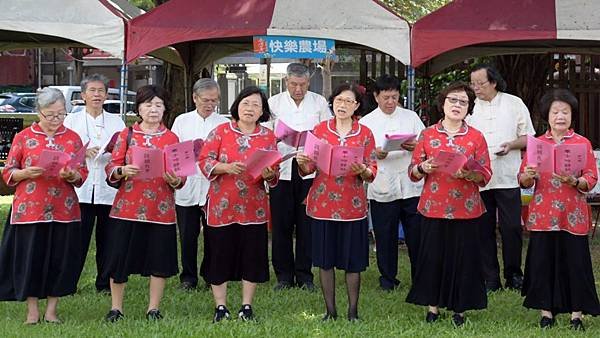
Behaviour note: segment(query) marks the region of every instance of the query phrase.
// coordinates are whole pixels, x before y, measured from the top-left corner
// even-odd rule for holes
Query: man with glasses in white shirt
[[[306,214],[305,200],[313,180],[314,174],[303,177],[299,176],[297,161],[293,158],[280,163],[280,175],[278,185],[269,191],[272,220],[272,263],[278,281],[274,290],[286,289],[297,286],[311,291],[315,289],[313,281],[311,251],[311,237],[310,224]],[[318,94],[308,91],[310,76],[308,67],[299,63],[290,63],[287,68],[287,76],[285,80],[287,90],[270,98],[269,103],[273,119],[269,122],[272,129],[281,121],[297,131],[312,130],[319,122],[330,119],[332,116],[325,98]],[[279,141],[278,148],[282,156],[298,150]],[[294,253],[294,229],[295,233],[295,256]]]
[[[103,105],[108,96],[108,80],[104,75],[93,74],[81,80],[81,95],[85,103],[85,109],[81,111],[67,115],[64,122],[65,127],[74,130],[80,137],[84,145],[89,141],[86,153],[86,162],[89,174],[86,180],[80,188],[75,188],[80,203],[82,230],[82,256],[79,273],[83,270],[93,230],[95,224],[96,258],[97,275],[95,285],[98,292],[110,292],[109,278],[107,274],[105,261],[106,255],[105,249],[107,240],[106,228],[109,214],[117,190],[107,185],[106,180],[105,166],[110,161],[110,153],[98,154],[102,146],[106,144],[115,133],[123,130],[125,125],[120,115],[109,113],[103,110]]]
[[[175,191],[177,222],[180,238],[182,271],[180,275],[180,287],[185,290],[191,290],[196,289],[198,282],[198,266],[197,262],[198,242],[202,219],[202,224],[206,224],[206,218],[202,208],[205,204],[210,182],[198,169],[198,173],[188,177],[182,189]],[[214,80],[207,78],[197,80],[193,87],[193,101],[197,109],[177,116],[171,129],[179,138],[180,142],[199,139],[204,140],[211,131],[220,124],[228,123],[229,119],[215,111],[220,101],[220,90],[218,85]]]
[[[535,133],[528,109],[520,98],[504,92],[507,84],[496,69],[488,65],[478,65],[470,72],[471,86],[477,96],[473,113],[467,120],[468,124],[481,131],[484,135],[488,146],[493,174],[489,183],[480,190],[487,212],[482,216],[481,237],[482,256],[487,291],[498,291],[502,286],[499,273],[499,265],[497,256],[496,225],[498,224],[501,233],[505,284],[507,288],[521,290],[524,275],[521,268],[522,254],[521,200],[517,175],[521,162],[520,150],[526,147],[527,135],[534,135]]]
[[[382,290],[391,291],[399,287],[400,281],[396,278],[398,267],[398,247],[399,223],[402,223],[411,266],[411,280],[414,275],[420,236],[419,231],[421,215],[416,211],[423,185],[423,181],[411,182],[407,170],[411,162],[412,152],[416,144],[416,139],[405,142],[402,146],[402,150],[387,152],[382,149],[386,134],[390,135],[399,134],[413,134],[418,135],[425,127],[418,115],[413,111],[399,107],[400,93],[400,81],[396,76],[384,75],[375,80],[374,96],[378,106],[375,110],[360,119],[359,123],[365,125],[372,131],[375,138],[378,169],[378,173],[374,181],[368,185],[367,192],[377,249],[376,253],[378,269],[380,273],[379,284]]]

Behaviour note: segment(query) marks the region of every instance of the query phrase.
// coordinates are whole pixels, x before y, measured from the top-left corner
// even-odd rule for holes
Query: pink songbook
[[[290,146],[297,148],[305,144],[308,131],[298,131],[290,127],[281,120],[278,120],[274,132],[277,139],[281,141]]]
[[[163,151],[165,156],[165,169],[181,177],[194,175],[198,173],[197,165],[196,164],[197,156],[195,156],[196,145],[198,140],[203,141],[199,139],[194,141],[190,140],[179,143],[166,146]]]
[[[304,149],[305,154],[315,162],[320,171],[327,175],[334,176],[345,176],[351,174],[350,166],[354,163],[363,163],[364,147],[334,146],[322,141],[315,136],[310,132],[308,132]]]
[[[467,159],[466,156],[460,153],[452,152],[441,150],[438,155],[434,160],[438,167],[436,171],[447,173],[453,175],[467,163]]]
[[[44,149],[40,154],[37,164],[37,166],[45,169],[44,176],[51,177],[57,177],[61,169],[68,163],[71,158],[67,153],[62,152],[48,149]]]
[[[133,179],[151,179],[163,176],[164,170],[164,158],[163,151],[159,149],[148,148],[136,146],[131,146],[132,156],[132,164],[138,167],[141,171]]]
[[[272,166],[281,161],[282,158],[279,151],[273,150],[258,149],[251,154],[244,162],[246,168],[247,174],[255,180],[259,178],[262,174],[263,169]]]
[[[557,145],[543,141],[532,136],[528,135],[527,140],[527,162],[529,166],[535,166],[540,173],[556,173],[562,175],[572,175],[582,171],[587,160],[587,153],[585,144],[561,144]]]
[[[194,154],[197,160],[201,152],[201,150],[204,144],[204,140],[200,139],[197,139],[193,140]]]
[[[416,139],[417,134],[398,134],[390,135],[386,134],[384,142],[382,146],[382,150],[387,152],[391,151],[402,150],[402,145],[405,143]]]
[[[464,167],[466,170],[471,171],[478,172],[482,174],[486,172],[487,171],[479,162],[472,158],[469,158],[465,164]]]
[[[89,141],[84,145],[83,145],[66,164],[66,166],[67,166],[73,169],[78,168],[84,165],[85,163],[86,155],[86,151],[90,142]]]

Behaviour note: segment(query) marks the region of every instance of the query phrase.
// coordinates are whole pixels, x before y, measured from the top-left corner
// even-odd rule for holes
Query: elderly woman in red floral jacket
[[[591,225],[585,193],[593,188],[598,180],[596,163],[590,142],[584,137],[575,133],[571,128],[573,118],[578,115],[578,101],[568,90],[558,89],[546,93],[541,100],[541,111],[548,121],[550,129],[537,139],[552,145],[583,145],[587,156],[583,170],[575,173],[541,173],[526,157],[522,163],[518,180],[523,188],[534,187],[534,193],[529,206],[529,215],[526,224],[530,232],[530,239],[526,260],[524,282],[522,293],[525,297],[523,306],[541,310],[540,326],[544,328],[553,326],[555,322],[555,315],[561,313],[571,313],[571,329],[583,330],[582,314],[600,315],[600,306],[596,290],[587,235]]]
[[[229,281],[242,281],[242,304],[237,317],[244,321],[255,319],[252,304],[257,285],[269,280],[267,223],[268,217],[268,198],[264,182],[273,187],[277,184],[279,175],[277,166],[261,168],[261,176],[254,180],[247,172],[245,161],[258,149],[277,151],[275,133],[258,123],[269,121],[270,111],[265,94],[257,87],[251,86],[242,90],[232,105],[231,110],[232,121],[218,126],[208,135],[200,155],[200,168],[205,176],[211,181],[206,207],[207,225],[204,229],[204,257],[201,267],[201,274],[211,286],[216,307],[213,322],[230,319],[230,313],[227,307],[227,286]]]
[[[426,322],[435,322],[439,317],[439,308],[444,307],[453,311],[452,320],[457,327],[465,324],[464,311],[472,309],[482,309],[488,306],[479,247],[479,231],[480,217],[486,210],[479,193],[479,187],[487,184],[491,177],[490,161],[486,142],[482,133],[465,123],[464,119],[474,106],[475,93],[466,83],[457,82],[450,85],[440,92],[437,99],[438,110],[444,114],[443,119],[422,131],[413,153],[412,163],[409,167],[410,178],[414,181],[425,180],[418,211],[424,216],[421,227],[421,240],[414,281],[407,297],[407,302],[428,306]],[[479,165],[477,170],[468,170],[463,167],[451,175],[441,169],[442,161],[435,161],[442,151],[461,154]]]
[[[81,232],[79,202],[73,186],[80,187],[87,177],[85,162],[68,164],[62,160],[56,163],[64,167],[55,175],[49,167],[43,168],[42,151],[59,151],[69,159],[83,147],[79,135],[62,125],[66,115],[65,98],[58,89],[46,88],[39,92],[36,98],[36,108],[40,120],[16,135],[13,141],[2,176],[9,186],[16,186],[11,212],[7,220],[0,249],[0,300],[26,300],[28,308],[27,318],[24,324],[35,324],[39,322],[38,298],[47,298],[47,305],[43,321],[55,323],[59,322],[57,315],[58,298],[76,293],[78,276],[78,266],[82,251],[80,240]]]

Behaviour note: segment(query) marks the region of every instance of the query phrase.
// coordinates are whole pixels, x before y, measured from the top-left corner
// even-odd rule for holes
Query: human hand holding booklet
[[[446,173],[452,175],[456,174],[460,169],[464,169],[470,171],[478,172],[482,174],[487,170],[477,161],[471,157],[467,158],[464,154],[456,152],[452,152],[441,150],[435,158],[434,163],[438,165],[437,171]]]
[[[304,149],[305,154],[315,162],[320,171],[329,176],[345,176],[353,174],[350,167],[354,163],[363,163],[364,147],[356,147],[332,145],[322,141],[310,132],[308,132]]]
[[[135,176],[135,179],[148,179],[162,177],[166,170],[172,172],[178,177],[189,176],[197,174],[196,156],[194,150],[194,141],[191,140],[166,146],[164,149],[159,149],[147,148],[136,146],[131,146],[132,156],[132,164],[137,166],[140,170],[139,174]]]
[[[382,150],[387,152],[391,151],[402,150],[402,145],[407,142],[415,140],[417,135],[415,134],[400,134],[390,135],[386,134],[385,137],[384,142],[382,146]]]
[[[282,157],[279,151],[272,150],[258,149],[251,154],[244,162],[246,166],[247,174],[251,176],[255,180],[262,176],[262,171],[264,168],[271,167],[286,160],[295,156],[298,152],[293,152],[286,155]]]

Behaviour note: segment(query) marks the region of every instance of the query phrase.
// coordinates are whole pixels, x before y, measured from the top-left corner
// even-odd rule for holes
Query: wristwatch
[[[123,172],[122,167],[118,167],[116,170],[117,175],[122,176],[123,176]]]

